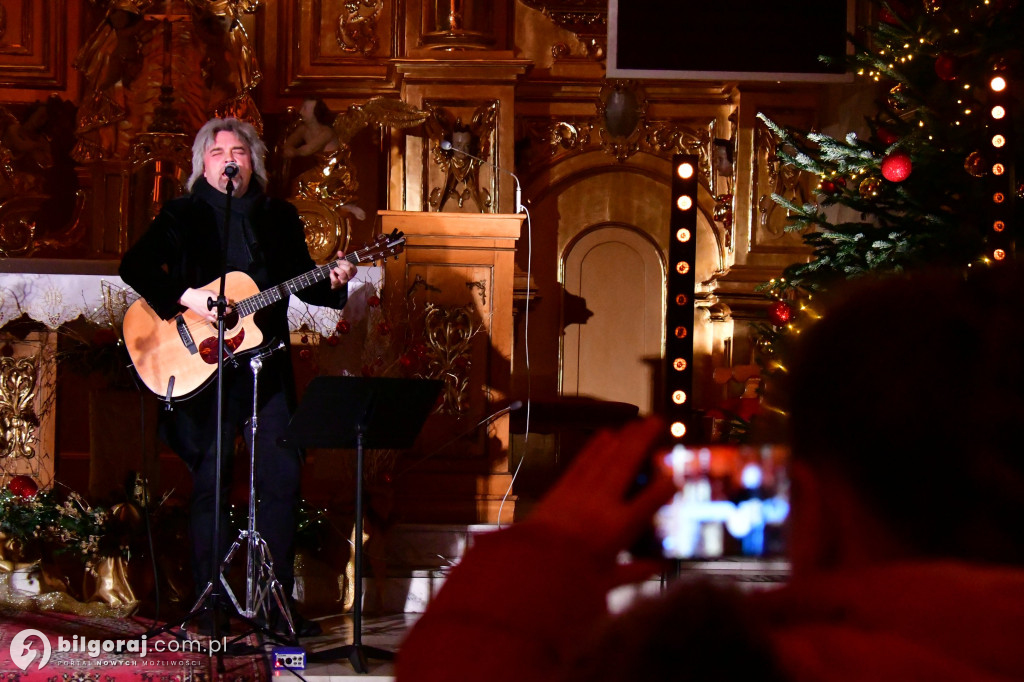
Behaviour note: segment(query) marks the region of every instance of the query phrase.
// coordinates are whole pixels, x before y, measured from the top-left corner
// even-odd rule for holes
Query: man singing
[[[234,118],[209,120],[198,132],[193,145],[193,172],[187,183],[190,194],[167,202],[144,234],[124,256],[120,266],[120,277],[146,300],[160,318],[170,319],[187,308],[216,325],[216,310],[207,304],[218,297],[215,285],[205,288],[220,277],[224,269],[247,273],[262,291],[315,268],[306,246],[302,222],[292,204],[266,196],[265,146],[252,125]],[[193,476],[191,506],[192,569],[197,591],[202,591],[233,540],[228,525],[227,505],[232,445],[240,429],[250,447],[251,430],[242,428],[252,411],[253,375],[247,361],[234,366],[226,362],[224,379],[222,478],[219,550],[213,553],[214,501],[216,482],[216,388],[211,385],[162,413],[160,434],[185,462]],[[267,358],[260,373],[256,456],[257,530],[270,549],[276,575],[290,599],[293,586],[294,537],[299,496],[301,452],[280,444],[294,407],[294,385],[289,353],[285,349]],[[347,301],[347,282],[355,275],[355,267],[342,259],[329,278],[300,292],[299,297],[310,304],[341,309]],[[287,299],[261,313],[260,326],[265,338],[288,342]],[[318,635],[320,625],[300,617],[291,610],[298,636]],[[200,632],[212,630],[212,620],[208,616],[199,623]],[[228,220],[228,180],[234,183]]]

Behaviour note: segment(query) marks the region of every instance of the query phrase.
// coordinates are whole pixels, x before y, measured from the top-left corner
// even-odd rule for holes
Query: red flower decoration
[[[415,359],[411,353],[406,353],[399,357],[399,362],[403,369],[409,369],[415,363]]]
[[[299,351],[299,357],[303,360],[309,360],[312,354],[310,349],[306,348]]]
[[[339,337],[334,333],[326,338],[326,343],[330,346],[337,346],[340,341]]]
[[[308,335],[302,335],[299,341],[303,344],[307,344],[309,343],[309,339]]]
[[[336,325],[336,332],[343,334],[348,334],[351,329],[351,323],[345,318],[340,318]]]
[[[367,300],[368,305],[371,307],[377,307],[381,304],[380,298],[376,295],[371,295]]]

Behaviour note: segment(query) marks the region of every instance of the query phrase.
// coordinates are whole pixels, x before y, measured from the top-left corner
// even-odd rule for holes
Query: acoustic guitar
[[[209,322],[188,309],[167,320],[162,319],[142,298],[132,304],[125,313],[123,328],[124,341],[133,364],[144,385],[165,401],[190,397],[201,391],[212,379],[217,369],[218,328],[216,324]],[[225,356],[236,356],[260,349],[264,342],[255,313],[329,277],[330,270],[338,266],[341,261],[333,261],[261,292],[252,278],[242,272],[229,272],[225,278],[225,294],[229,307],[225,320]],[[390,235],[381,235],[365,247],[344,256],[344,260],[354,264],[366,263],[398,255],[404,248],[405,236],[396,229]],[[219,278],[203,288],[219,291]]]

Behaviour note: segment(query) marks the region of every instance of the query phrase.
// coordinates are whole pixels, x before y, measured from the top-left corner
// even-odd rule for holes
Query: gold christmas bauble
[[[858,190],[861,196],[866,199],[874,198],[878,196],[881,185],[881,180],[876,177],[867,177],[859,185]]]

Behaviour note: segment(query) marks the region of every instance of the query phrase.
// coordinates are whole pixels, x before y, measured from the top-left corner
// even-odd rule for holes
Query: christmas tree
[[[1024,3],[1017,0],[920,1],[916,3],[879,3],[876,24],[865,29],[865,40],[855,43],[851,63],[856,77],[879,83],[878,111],[867,119],[868,136],[849,133],[844,139],[783,128],[761,116],[780,139],[778,153],[783,162],[818,177],[817,202],[799,206],[777,195],[773,198],[791,212],[789,229],[805,231],[803,240],[814,249],[811,261],[793,264],[766,287],[778,299],[768,312],[773,329],[764,328],[764,340],[769,347],[791,326],[800,324],[807,297],[862,274],[897,272],[926,265],[980,267],[1014,259],[1014,207],[1024,191],[1015,178],[1015,135],[1022,130],[1017,75],[1021,71]]]

